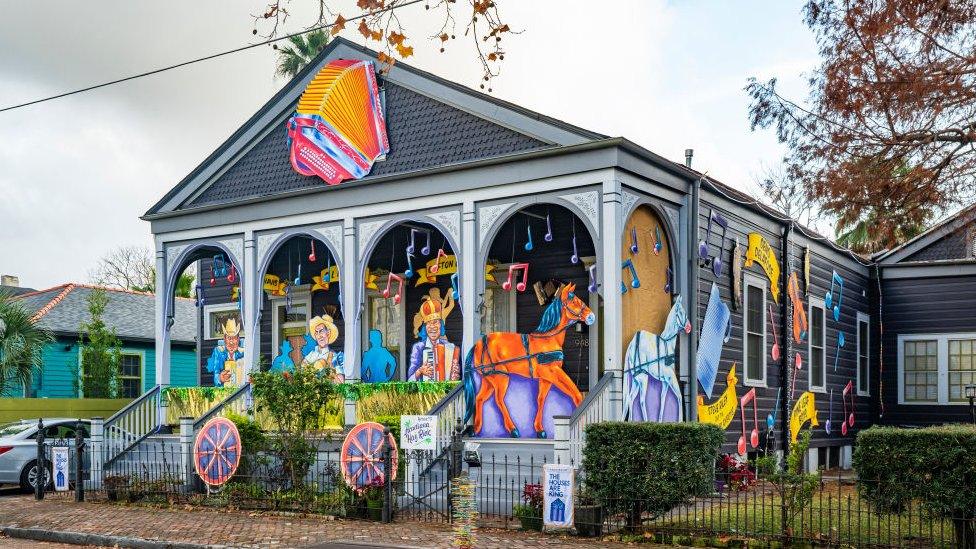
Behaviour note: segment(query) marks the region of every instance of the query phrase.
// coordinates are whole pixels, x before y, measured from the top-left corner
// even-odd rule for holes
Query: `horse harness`
[[[677,332],[673,336],[666,338],[660,336],[656,336],[657,357],[652,360],[638,363],[633,367],[625,369],[624,371],[633,373],[636,377],[636,373],[644,372],[650,375],[650,366],[658,363],[664,361],[666,365],[671,366],[674,362],[675,358],[673,353],[668,355],[662,356],[660,350],[662,342],[667,343],[677,338]],[[641,332],[639,330],[637,333],[638,342],[635,348],[635,354],[639,353]]]

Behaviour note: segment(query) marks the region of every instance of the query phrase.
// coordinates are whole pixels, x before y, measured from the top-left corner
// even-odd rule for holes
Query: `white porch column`
[[[170,381],[170,343],[167,310],[169,304],[173,302],[170,296],[172,289],[167,286],[167,256],[164,244],[157,239],[155,246],[156,252],[155,308],[156,312],[155,335],[155,375],[156,383],[166,386]]]
[[[605,372],[622,371],[623,365],[621,353],[622,329],[622,316],[621,312],[622,302],[620,288],[622,278],[620,245],[621,231],[621,183],[614,178],[603,182],[603,205],[600,240],[602,247],[602,260],[598,269],[602,274],[602,285],[603,308],[602,331]],[[622,389],[623,376],[619,375],[612,385],[611,419],[622,418]]]
[[[260,345],[260,321],[263,285],[263,273],[258,273],[256,244],[253,231],[247,230],[244,234],[244,246],[243,273],[239,278],[242,303],[242,319],[245,324],[245,347],[248,358],[248,367],[251,372],[259,371]]]
[[[360,377],[360,346],[361,342],[360,317],[361,310],[359,293],[363,285],[357,247],[355,222],[353,218],[345,218],[343,225],[342,271],[341,280],[342,305],[344,324],[344,369],[349,375],[347,381],[358,381]],[[346,400],[344,407],[344,425],[355,425],[357,421],[356,414],[356,405],[354,401]]]
[[[473,345],[480,332],[480,317],[477,305],[477,294],[480,280],[478,276],[483,277],[484,266],[478,264],[479,256],[477,245],[476,224],[476,216],[474,202],[464,202],[462,211],[461,248],[458,254],[461,259],[460,290],[461,309],[463,314],[462,321],[462,361]]]

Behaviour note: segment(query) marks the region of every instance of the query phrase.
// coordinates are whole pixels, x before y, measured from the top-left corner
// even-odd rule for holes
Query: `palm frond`
[[[23,306],[23,304],[8,294],[0,293],[0,318],[5,326],[0,335],[0,396],[5,394],[17,385],[29,386],[35,372],[43,366],[42,354],[44,345],[54,340],[50,333],[38,327],[32,318],[33,314]]]

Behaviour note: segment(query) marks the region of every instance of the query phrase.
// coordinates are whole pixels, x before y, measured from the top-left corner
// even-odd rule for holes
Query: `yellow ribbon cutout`
[[[329,289],[331,283],[338,283],[340,275],[339,270],[337,265],[333,265],[329,268],[321,270],[320,276],[313,276],[313,284],[310,290],[312,292]]]
[[[804,423],[809,421],[812,428],[820,425],[817,419],[817,411],[815,407],[815,398],[814,393],[808,391],[801,394],[794,405],[789,421],[790,425],[790,430],[791,442],[796,443],[798,435]]]
[[[280,280],[279,276],[271,274],[264,274],[264,282],[263,289],[269,293],[269,295],[278,296],[285,296],[285,289],[289,283]]]
[[[748,236],[748,248],[746,254],[745,268],[751,266],[754,261],[759,263],[772,283],[770,289],[773,299],[777,304],[780,290],[779,284],[780,270],[780,266],[778,261],[772,248],[762,235],[758,233],[750,233]]]
[[[365,272],[364,285],[365,289],[378,290],[377,282],[378,276],[372,273],[368,267]]]
[[[727,387],[717,400],[711,404],[704,404],[704,396],[697,395],[698,417],[700,422],[716,425],[725,430],[731,423],[735,416],[737,405],[737,396],[736,387],[738,380],[735,373],[736,365],[734,362],[727,376]]]

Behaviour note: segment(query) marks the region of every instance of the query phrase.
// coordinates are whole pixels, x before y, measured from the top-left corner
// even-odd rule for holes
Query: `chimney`
[[[690,148],[685,150],[685,163],[686,167],[691,168],[694,151],[694,150]]]
[[[12,275],[4,274],[0,276],[0,286],[19,287],[19,277]]]

